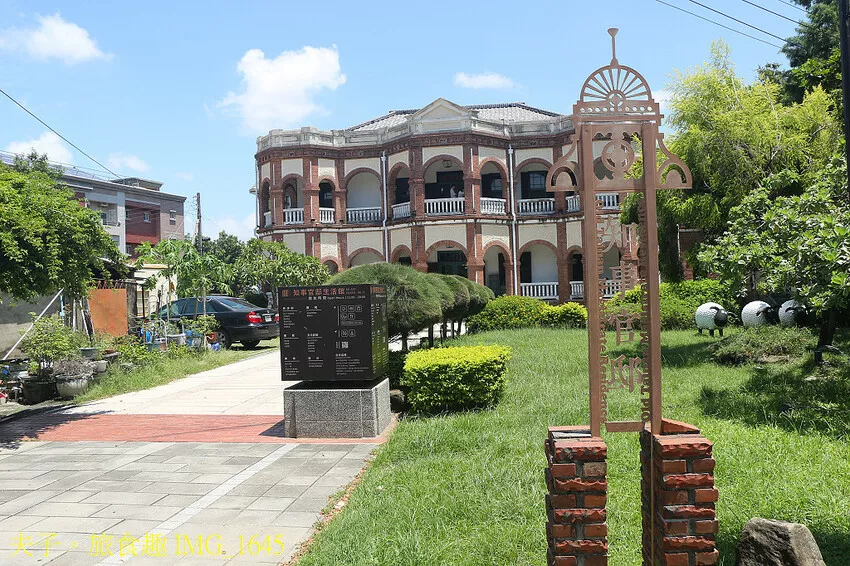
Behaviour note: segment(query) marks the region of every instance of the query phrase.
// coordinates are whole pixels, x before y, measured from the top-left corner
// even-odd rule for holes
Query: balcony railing
[[[407,218],[411,216],[410,203],[406,202],[407,203],[402,203],[396,204],[392,206],[392,219],[398,219]]]
[[[460,198],[442,198],[438,199],[425,199],[425,209],[426,215],[441,215],[464,214],[464,199]]]
[[[602,201],[602,209],[618,210],[620,208],[619,199],[619,193],[602,193],[596,195],[597,200]]]
[[[523,199],[519,201],[518,210],[519,214],[531,215],[550,214],[554,213],[554,198],[540,198],[538,199]]]
[[[348,223],[369,223],[380,222],[382,217],[380,207],[361,207],[357,208],[348,208],[346,216]]]
[[[319,208],[320,218],[320,222],[324,224],[330,224],[334,223],[335,211],[333,208]]]
[[[580,197],[576,195],[577,196],[570,196],[566,198],[566,202],[567,212],[579,212],[581,208]]]
[[[558,291],[559,286],[558,282],[543,282],[539,283],[520,283],[521,296],[532,297],[545,300],[558,299],[559,296]]]
[[[570,281],[570,300],[584,299],[584,285],[583,281]]]
[[[106,211],[101,211],[100,214],[101,221],[104,226],[118,226],[119,224],[116,210],[110,210]]]
[[[284,217],[284,224],[304,224],[304,212],[303,208],[298,208],[296,209],[284,209],[283,213]]]
[[[264,217],[264,222],[263,227],[271,227],[272,225],[272,213],[269,211],[263,213]]]
[[[489,215],[504,215],[506,212],[506,203],[505,199],[497,198],[481,197],[480,202],[480,209],[482,214]]]

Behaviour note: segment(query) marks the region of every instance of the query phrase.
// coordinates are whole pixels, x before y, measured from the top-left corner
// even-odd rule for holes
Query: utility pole
[[[850,19],[848,19],[848,0],[837,0],[839,5],[839,22],[841,66],[842,80],[843,108],[845,139],[845,154],[847,158],[848,194],[850,197],[850,44],[848,44],[850,36]]]
[[[198,241],[198,249],[201,254],[203,251],[202,220],[201,209],[201,196],[199,191],[196,195],[196,210],[197,214],[196,227],[196,237]]]

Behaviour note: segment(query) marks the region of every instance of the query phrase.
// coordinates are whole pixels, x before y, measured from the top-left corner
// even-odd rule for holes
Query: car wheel
[[[225,330],[218,331],[219,339],[222,348],[226,349],[230,349],[232,345],[232,340],[230,334]]]
[[[260,341],[258,340],[242,340],[241,343],[245,349],[253,349],[257,347]]]

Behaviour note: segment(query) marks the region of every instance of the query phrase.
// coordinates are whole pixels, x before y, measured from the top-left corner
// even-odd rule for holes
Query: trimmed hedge
[[[407,398],[413,411],[421,413],[432,413],[446,411],[460,411],[492,406],[497,403],[503,389],[507,363],[511,354],[511,348],[499,346],[473,346],[469,347],[455,347],[413,351],[406,356],[402,384],[410,388]]]
[[[554,306],[535,298],[519,296],[503,296],[490,301],[480,313],[469,318],[467,324],[467,329],[471,332],[545,326],[550,327],[573,327],[577,328],[586,326],[587,316],[587,311],[585,307],[577,303],[570,303]]]

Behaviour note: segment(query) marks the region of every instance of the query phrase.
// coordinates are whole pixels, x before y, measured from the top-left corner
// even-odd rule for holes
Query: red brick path
[[[165,415],[143,414],[66,414],[60,413],[34,416],[7,423],[0,429],[0,441],[19,440],[64,441],[127,441],[150,442],[240,442],[263,443],[344,443],[383,442],[385,436],[374,439],[295,439],[283,437],[283,421],[280,415]]]

